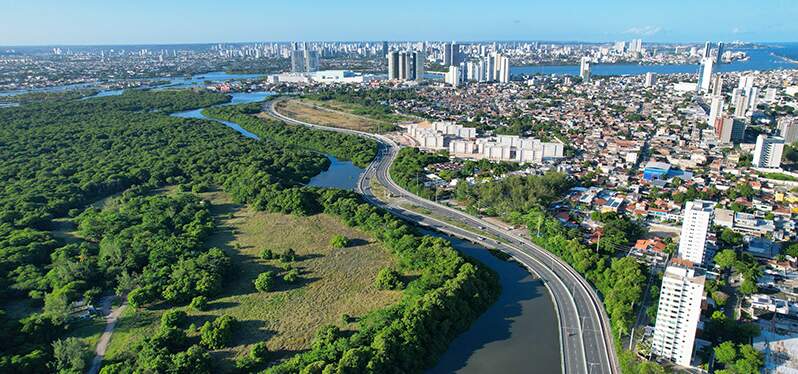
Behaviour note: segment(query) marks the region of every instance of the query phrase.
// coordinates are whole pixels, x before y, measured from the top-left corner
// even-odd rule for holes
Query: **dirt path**
[[[106,317],[106,327],[97,344],[95,351],[95,356],[89,369],[87,374],[97,374],[99,371],[111,337],[117,321],[122,312],[126,306],[126,301],[116,308],[112,308],[112,304],[115,297],[113,296],[108,296],[103,298],[101,307],[101,311]]]

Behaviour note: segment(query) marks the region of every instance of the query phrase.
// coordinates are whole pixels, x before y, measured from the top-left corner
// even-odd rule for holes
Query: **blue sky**
[[[0,45],[179,43],[309,40],[499,40],[609,41],[636,38],[657,42],[718,40],[725,41],[798,41],[798,1],[794,0],[607,0],[558,0],[554,1],[490,0],[365,1],[353,0],[212,0],[0,0]]]

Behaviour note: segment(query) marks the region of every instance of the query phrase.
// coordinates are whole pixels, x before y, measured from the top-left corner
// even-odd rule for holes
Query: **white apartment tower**
[[[784,144],[784,139],[780,137],[771,137],[761,133],[757,138],[752,164],[754,167],[763,168],[779,168],[783,152]]]
[[[707,57],[702,58],[701,72],[699,78],[698,90],[705,93],[710,92],[710,87],[712,79],[713,72],[714,66],[714,59]]]
[[[657,74],[652,72],[647,72],[645,76],[645,87],[651,87],[655,85],[656,83],[657,78]]]
[[[591,76],[590,61],[588,57],[582,57],[580,65],[580,76],[582,80],[586,83],[590,81]]]
[[[678,257],[691,262],[699,267],[703,264],[706,250],[706,241],[707,235],[712,223],[715,203],[710,201],[696,200],[687,202],[683,213],[683,219],[678,251]]]
[[[667,359],[681,366],[690,366],[694,345],[697,326],[700,318],[701,305],[704,289],[705,277],[696,270],[691,268],[671,265],[667,267],[663,277],[652,347],[653,353],[660,357]]]

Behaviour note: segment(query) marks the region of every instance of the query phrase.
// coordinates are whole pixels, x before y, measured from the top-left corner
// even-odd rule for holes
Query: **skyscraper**
[[[388,80],[394,80],[399,79],[399,52],[394,51],[389,53],[387,58],[388,62]]]
[[[448,72],[445,75],[445,83],[449,84],[454,87],[458,87],[461,81],[461,76],[460,67],[452,65],[453,66],[449,66]]]
[[[700,316],[705,281],[705,277],[700,270],[681,265],[671,265],[666,268],[663,278],[652,345],[652,352],[658,356],[669,360],[679,365],[690,366],[695,340],[696,331]]]
[[[389,50],[388,43],[387,41],[383,41],[382,44],[382,53],[383,57],[387,57]]]
[[[709,92],[711,83],[714,65],[714,60],[708,57],[704,57],[702,60],[700,76],[699,77],[698,88],[701,92],[705,93]]]
[[[722,62],[722,55],[724,52],[724,46],[723,42],[719,42],[718,45],[716,59],[716,64],[720,65]]]
[[[590,81],[591,75],[590,65],[590,61],[588,57],[582,57],[580,65],[580,76],[582,80],[582,81],[586,83]]]
[[[452,61],[452,44],[450,43],[444,43],[443,48],[443,65],[445,66],[449,66],[453,65]]]
[[[453,42],[454,43],[450,44],[451,50],[450,54],[451,56],[451,65],[454,65],[459,66],[462,61],[463,63],[463,56],[460,50],[460,44]]]
[[[302,43],[302,49],[298,49],[298,44],[295,42],[292,43],[291,60],[291,71],[296,73],[307,72],[313,72],[319,70],[319,52],[314,50],[309,50],[305,42]]]
[[[706,238],[713,219],[715,203],[710,201],[696,200],[686,203],[683,213],[683,219],[678,250],[678,257],[691,262],[699,267],[703,264],[706,250]]]
[[[720,74],[717,74],[714,78],[712,86],[712,95],[714,96],[718,96],[722,94],[722,89],[723,83],[722,78]]]
[[[707,41],[705,44],[703,52],[703,58],[709,58],[711,54],[711,42]]]
[[[752,166],[760,168],[779,168],[783,152],[784,144],[784,139],[780,137],[772,137],[761,133],[757,138],[755,149],[753,157]]]
[[[414,78],[416,81],[420,81],[424,79],[425,69],[426,53],[422,51],[414,51],[413,54]]]
[[[509,62],[509,58],[500,54],[496,54],[496,64],[498,73],[497,74],[497,78],[500,83],[509,83],[510,79],[510,75],[509,73],[510,69]]]

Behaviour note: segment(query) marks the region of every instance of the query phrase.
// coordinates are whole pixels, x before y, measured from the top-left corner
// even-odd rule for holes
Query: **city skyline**
[[[647,42],[699,42],[705,40],[760,42],[787,42],[797,40],[798,26],[789,20],[798,16],[798,8],[789,2],[778,0],[765,1],[768,6],[740,1],[708,1],[676,7],[671,4],[640,4],[626,0],[605,4],[595,4],[581,0],[562,4],[539,2],[529,4],[513,0],[494,1],[489,8],[477,1],[425,3],[411,0],[405,10],[396,10],[384,5],[352,0],[321,4],[302,1],[290,3],[260,4],[244,0],[220,4],[209,1],[157,3],[147,0],[133,4],[108,4],[93,0],[69,5],[49,0],[22,3],[0,2],[6,18],[0,26],[0,46],[67,45],[174,44],[186,43],[313,40],[317,41],[442,40],[480,41],[497,40],[525,40],[595,42],[642,38]],[[414,27],[388,27],[402,24]]]

